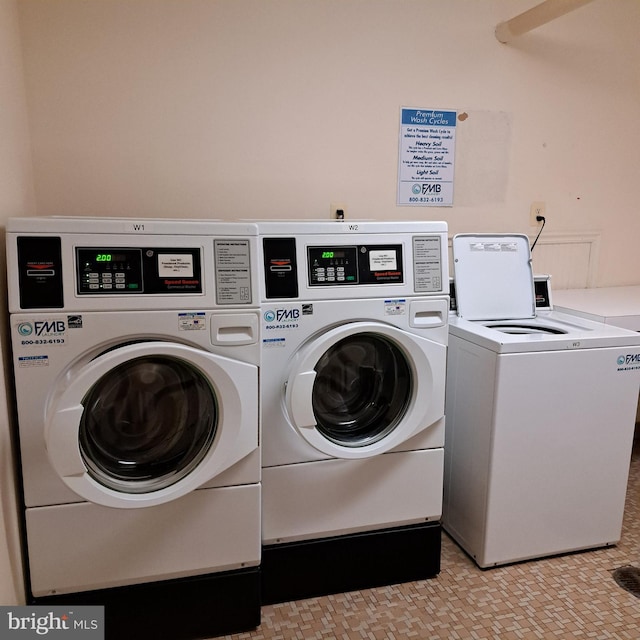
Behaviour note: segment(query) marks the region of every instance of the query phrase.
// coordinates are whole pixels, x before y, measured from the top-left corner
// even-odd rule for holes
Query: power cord
[[[533,251],[545,225],[546,221],[545,217],[540,215],[536,216],[536,222],[542,222],[542,224],[538,233],[532,245],[530,250]]]

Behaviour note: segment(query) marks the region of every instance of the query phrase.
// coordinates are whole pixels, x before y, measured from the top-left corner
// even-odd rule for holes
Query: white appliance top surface
[[[457,302],[457,315],[468,320],[526,319],[535,317],[535,298],[529,241],[526,235],[510,234],[459,234],[453,237],[453,255]]]
[[[640,348],[640,334],[615,326],[591,320],[572,314],[555,310],[541,312],[534,318],[528,320],[498,321],[471,321],[450,315],[449,333],[499,353],[515,353],[613,347],[631,347]],[[529,333],[519,333],[525,326],[531,328]],[[512,326],[515,333],[508,332]],[[499,325],[500,329],[493,327]]]
[[[47,217],[17,217],[8,219],[6,229],[8,233],[35,233],[80,234],[84,233],[99,234],[171,235],[234,235],[257,236],[257,225],[248,222],[226,221],[211,219],[170,219],[106,217],[45,216]]]
[[[578,314],[585,317],[640,332],[640,286],[630,286],[563,290],[554,291],[554,300],[556,308]]]
[[[297,219],[287,220],[260,220],[256,219],[248,221],[257,224],[261,234],[266,235],[299,234],[297,235],[316,234],[338,235],[343,234],[353,235],[360,233],[381,233],[385,234],[400,233],[438,233],[447,232],[448,228],[447,223],[443,221],[383,221],[348,219],[343,221],[327,220],[301,220]]]

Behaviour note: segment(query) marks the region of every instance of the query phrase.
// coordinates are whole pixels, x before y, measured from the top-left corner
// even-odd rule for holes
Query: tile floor
[[[625,565],[640,566],[640,441],[636,441],[633,454],[621,543],[614,547],[481,571],[447,535],[443,537],[441,573],[433,579],[298,601],[263,607],[261,625],[256,631],[225,636],[226,640],[349,640],[358,639],[373,640],[428,639],[445,638],[449,640],[563,638],[625,639],[636,640],[640,639],[640,600],[617,585],[612,577],[612,570]]]

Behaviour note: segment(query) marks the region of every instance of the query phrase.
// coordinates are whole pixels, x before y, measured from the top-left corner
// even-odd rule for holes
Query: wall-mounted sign
[[[401,115],[399,160],[398,205],[429,206],[453,206],[455,152],[456,112],[431,109],[414,109],[402,108]]]

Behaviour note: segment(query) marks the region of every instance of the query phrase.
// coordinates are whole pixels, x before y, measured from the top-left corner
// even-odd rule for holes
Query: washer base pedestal
[[[412,526],[346,535],[337,537],[265,546],[262,555],[262,604],[271,604],[435,577],[440,571],[441,537],[441,526],[439,521]]]
[[[31,598],[28,604],[45,605],[105,605],[105,624],[107,640],[141,640],[163,638],[187,639],[204,638],[252,630],[259,626],[261,621],[260,600],[260,568],[255,568],[188,578],[52,596]]]

